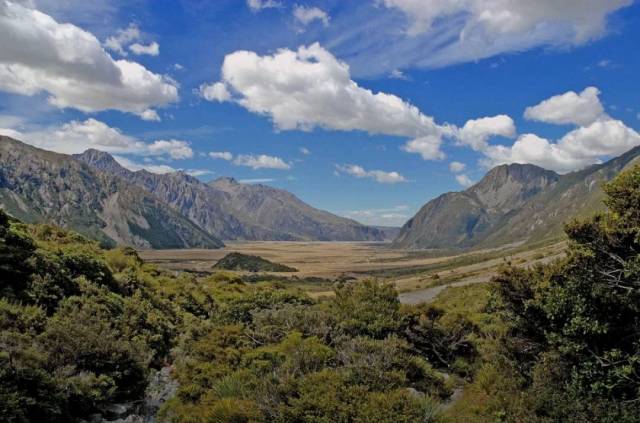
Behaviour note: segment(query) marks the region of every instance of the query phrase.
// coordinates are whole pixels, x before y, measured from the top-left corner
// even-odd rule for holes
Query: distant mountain
[[[310,240],[333,241],[377,241],[385,239],[381,231],[309,206],[289,192],[264,185],[241,184],[231,178],[220,178],[208,184],[181,172],[159,175],[143,171],[132,172],[119,165],[109,154],[93,150],[88,150],[75,158],[110,174],[117,175],[150,192],[174,208],[178,212],[209,233],[221,239],[234,240],[286,240],[293,241]]]
[[[222,242],[201,229],[153,195],[115,175],[100,171],[67,155],[58,154],[32,147],[8,137],[0,136],[0,206],[10,214],[27,222],[50,222],[76,231],[106,244],[120,244],[143,248],[218,248],[223,246]]]
[[[636,147],[623,155],[600,165],[595,165],[580,171],[563,175],[532,165],[515,164],[498,166],[487,173],[481,181],[464,191],[444,194],[425,204],[417,214],[405,224],[392,245],[398,248],[425,249],[435,248],[444,249],[457,249],[491,247],[508,244],[540,241],[562,237],[562,225],[569,219],[602,210],[602,183],[610,180],[626,167],[637,162],[640,151],[640,147]]]
[[[249,221],[258,223],[300,240],[341,241],[380,241],[384,239],[384,233],[378,229],[363,225],[353,220],[337,216],[328,212],[311,207],[292,194],[287,191],[260,184],[242,184],[231,178],[222,178],[209,182],[209,186],[228,195],[230,202],[235,209],[240,210]]]
[[[402,227],[384,226],[371,226],[383,232],[385,242],[386,241],[392,241],[399,235],[401,228]]]

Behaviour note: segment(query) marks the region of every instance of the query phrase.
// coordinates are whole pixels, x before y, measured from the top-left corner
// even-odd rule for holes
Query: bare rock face
[[[209,233],[221,239],[234,240],[280,240],[284,241],[311,240],[334,241],[380,241],[384,239],[384,234],[381,230],[363,225],[353,220],[339,217],[328,212],[316,209],[308,205],[289,192],[264,185],[241,184],[232,178],[221,178],[206,184],[182,172],[160,175],[154,174],[144,171],[132,172],[123,168],[108,154],[91,150],[76,156],[76,158],[104,172],[120,176],[135,185],[151,193],[172,207],[176,211]]]
[[[563,175],[532,165],[513,164],[499,166],[489,171],[481,181],[464,191],[444,194],[425,204],[417,214],[405,224],[392,244],[398,248],[421,249],[463,249],[492,247],[509,244],[539,241],[561,237],[564,222],[573,217],[592,213],[602,209],[602,183],[610,180],[626,167],[635,164],[640,154],[639,146],[621,156],[601,165],[595,165],[583,170]]]
[[[141,248],[218,248],[223,245],[218,239],[204,231],[149,192],[130,184],[119,176],[103,172],[69,156],[50,152],[32,147],[10,138],[0,136],[0,206],[9,213],[27,222],[47,222],[71,229],[107,245],[121,244]]]

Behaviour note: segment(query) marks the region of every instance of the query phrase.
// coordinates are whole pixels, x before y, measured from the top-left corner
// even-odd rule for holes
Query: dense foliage
[[[110,404],[141,399],[150,376],[159,368],[170,366],[179,386],[175,395],[161,410],[162,419],[179,422],[320,421],[390,421],[423,422],[433,420],[439,405],[452,393],[441,372],[431,366],[430,340],[439,339],[437,350],[446,349],[449,335],[439,320],[439,315],[426,308],[401,308],[394,288],[371,281],[336,285],[336,298],[319,303],[283,281],[264,281],[221,273],[199,278],[187,273],[166,272],[142,262],[131,248],[104,250],[81,236],[46,225],[23,225],[0,212],[0,411],[5,421],[71,421],[104,411]],[[446,353],[437,366],[447,366],[455,354]]]
[[[279,263],[275,263],[258,256],[244,254],[236,252],[233,252],[228,254],[217,262],[214,266],[215,269],[254,272],[297,272],[297,269]]]
[[[520,421],[523,412],[530,421],[596,421],[637,422],[640,415],[640,166],[621,174],[604,188],[608,211],[583,221],[574,221],[566,225],[566,232],[570,240],[566,258],[552,264],[531,269],[508,268],[498,277],[495,285],[493,309],[502,316],[509,329],[501,344],[501,359],[504,363],[502,375],[509,375],[509,383],[494,386],[502,396],[510,389],[517,399],[503,409],[505,420]]]
[[[143,262],[131,248],[104,250],[81,236],[46,225],[25,225],[0,213],[0,417],[11,422],[63,422],[79,420],[119,402],[140,400],[157,369],[168,369],[178,388],[160,411],[160,419],[171,422],[425,422],[433,421],[514,422],[636,422],[640,412],[640,167],[622,174],[605,188],[608,212],[566,225],[569,242],[566,258],[529,269],[506,267],[491,285],[478,285],[446,290],[432,305],[401,306],[392,286],[372,281],[335,283],[335,297],[316,302],[286,279],[255,275],[246,277],[220,272],[204,277],[164,271]]]

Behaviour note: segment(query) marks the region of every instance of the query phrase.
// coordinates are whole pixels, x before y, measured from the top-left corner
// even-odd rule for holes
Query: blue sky
[[[127,167],[163,172],[181,169],[207,180],[222,176],[264,183],[289,190],[311,205],[372,224],[402,225],[426,201],[446,191],[458,190],[478,180],[493,165],[515,162],[532,163],[565,173],[606,159],[640,143],[640,4],[629,0],[524,1],[488,0],[445,1],[419,0],[329,1],[222,0],[144,1],[41,0],[13,2],[0,0],[0,36],[9,41],[0,46],[0,131],[49,150],[72,153],[91,147],[111,152]]]

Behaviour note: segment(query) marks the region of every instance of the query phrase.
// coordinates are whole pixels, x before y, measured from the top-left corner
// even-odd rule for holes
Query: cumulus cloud
[[[454,161],[449,164],[449,168],[451,172],[455,173],[459,173],[464,171],[466,167],[467,166],[463,163],[456,161]]]
[[[209,152],[208,154],[210,158],[228,161],[237,166],[241,166],[250,167],[254,169],[274,169],[287,170],[291,168],[291,164],[278,157],[262,154],[257,155],[251,154],[243,154],[235,156],[232,153],[225,151],[219,152]]]
[[[250,10],[254,12],[258,12],[264,9],[274,8],[278,8],[282,7],[282,3],[278,1],[274,0],[247,0],[247,5],[250,9]]]
[[[301,24],[302,26],[306,26],[316,20],[320,21],[326,28],[329,24],[330,18],[328,14],[323,10],[316,7],[309,7],[302,5],[295,5],[293,9],[293,15],[297,23]]]
[[[456,161],[454,161],[449,164],[449,169],[454,175],[457,182],[461,185],[466,188],[470,186],[474,183],[468,176],[467,174],[463,173],[466,168],[466,164]]]
[[[473,185],[475,183],[465,174],[458,174],[454,176],[456,180],[461,186],[467,188]]]
[[[606,158],[619,155],[640,144],[640,134],[620,121],[611,117],[605,113],[599,98],[600,91],[595,87],[588,87],[579,93],[572,91],[554,96],[526,109],[524,115],[528,119],[536,120],[554,124],[572,124],[578,126],[555,141],[531,133],[521,134],[511,146],[499,145],[489,145],[486,139],[475,144],[468,144],[485,156],[482,162],[487,167],[509,163],[530,163],[562,173],[571,172],[602,161]]]
[[[604,115],[604,109],[599,99],[600,91],[595,87],[587,87],[582,92],[578,93],[571,91],[549,98],[534,106],[527,107],[524,113],[526,119],[556,124],[572,124],[582,126],[586,126],[592,123]]]
[[[144,45],[139,43],[135,43],[129,46],[129,50],[133,52],[134,54],[138,55],[142,55],[159,56],[159,44],[156,42],[152,42],[146,45]]]
[[[440,147],[442,136],[450,131],[449,127],[437,125],[432,117],[426,116],[416,107],[394,95],[381,92],[375,93],[358,85],[350,76],[348,65],[335,57],[316,42],[310,46],[300,46],[297,51],[282,49],[271,55],[262,56],[250,51],[237,51],[226,56],[222,68],[222,81],[204,87],[217,87],[215,91],[225,93],[221,96],[210,94],[210,99],[219,101],[223,98],[236,102],[253,113],[269,116],[278,130],[300,130],[309,131],[316,127],[344,131],[359,130],[374,134],[383,134],[412,138],[416,141],[406,147],[407,151],[419,152],[426,159],[436,159],[444,157]],[[201,89],[202,96],[206,98],[206,88]]]
[[[214,101],[223,102],[231,100],[231,95],[227,88],[225,84],[220,82],[216,82],[212,84],[203,84],[198,88],[198,93],[201,97],[209,101]]]
[[[107,38],[104,43],[105,48],[113,51],[123,56],[127,56],[126,46],[135,41],[140,39],[140,31],[136,24],[132,23],[125,29],[120,29],[116,31],[116,34]]]
[[[298,150],[304,155],[310,155],[311,153],[312,152],[308,149],[304,147],[302,147]]]
[[[147,145],[148,154],[153,155],[167,155],[173,159],[178,160],[192,158],[193,156],[193,152],[186,141],[172,139],[170,140],[159,140]]]
[[[127,169],[133,171],[145,170],[152,173],[159,174],[164,174],[177,172],[179,170],[164,164],[159,164],[141,163],[122,156],[114,155],[114,159],[122,166]]]
[[[0,90],[29,96],[44,92],[48,94],[49,103],[60,108],[73,108],[86,112],[93,112],[111,109],[140,115],[151,109],[164,106],[178,100],[178,87],[176,82],[167,77],[153,73],[138,63],[122,59],[116,61],[107,53],[94,35],[72,24],[61,24],[48,15],[18,3],[0,0],[0,39],[4,40],[0,48]]]
[[[380,183],[393,184],[406,181],[406,178],[402,175],[395,171],[389,172],[378,170],[365,170],[362,166],[351,164],[345,165],[337,165],[336,170],[340,173],[348,174],[357,178],[370,178]]]
[[[516,128],[512,118],[506,115],[498,115],[493,117],[486,117],[467,121],[463,127],[454,131],[454,137],[461,143],[469,146],[474,150],[479,151],[485,149],[490,138],[496,136],[501,136],[511,138],[516,135]]]
[[[274,169],[287,170],[291,168],[291,165],[278,157],[261,154],[259,155],[238,155],[233,161],[234,165],[250,167],[255,170],[258,169]]]
[[[214,159],[221,159],[226,161],[230,161],[233,160],[233,154],[229,152],[210,152],[208,156]]]
[[[146,121],[161,121],[160,117],[156,111],[152,109],[148,109],[143,111],[143,112],[139,114],[140,118]]]
[[[424,136],[409,141],[401,148],[405,151],[411,153],[420,154],[424,160],[444,159],[445,155],[440,149],[441,141],[441,136]]]
[[[484,152],[486,156],[485,165],[490,166],[507,163],[530,163],[562,173],[573,171],[600,162],[603,157],[619,155],[640,144],[640,134],[628,127],[622,121],[609,118],[605,118],[594,122],[588,126],[578,128],[569,132],[556,142],[531,134],[521,135],[512,146],[491,146]]]
[[[193,157],[193,152],[186,141],[174,140],[158,140],[151,143],[145,142],[125,134],[121,131],[93,118],[82,121],[73,120],[58,127],[45,128],[41,130],[26,132],[18,131],[14,129],[0,129],[0,134],[7,135],[40,148],[65,154],[76,154],[81,153],[88,149],[92,148],[114,154],[127,154],[145,156],[163,156],[175,159],[184,159]]]

